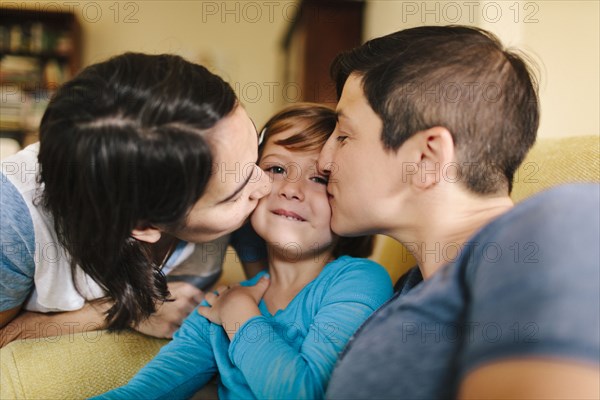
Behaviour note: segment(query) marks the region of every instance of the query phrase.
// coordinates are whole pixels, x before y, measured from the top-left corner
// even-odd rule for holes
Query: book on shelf
[[[55,88],[63,83],[70,78],[69,67],[67,63],[54,58],[42,59],[30,56],[10,55],[5,55],[0,58],[0,83],[5,84],[18,84],[24,87],[38,88],[42,88],[46,87]]]
[[[0,137],[14,137],[23,145],[38,131],[40,121],[54,92],[78,70],[80,63],[80,37],[81,31],[75,14],[71,12],[47,12],[26,7],[14,7],[0,2],[0,81],[1,99],[0,108]]]
[[[40,59],[33,57],[8,55],[4,55],[0,60],[0,82],[21,83],[40,81],[41,74]]]
[[[68,31],[64,29],[49,25],[39,21],[12,23],[4,21],[0,25],[0,52],[9,53],[53,54],[59,56],[68,56],[73,50],[73,42]]]
[[[13,85],[1,85],[0,89],[2,96],[1,102],[2,110],[0,114],[0,134],[3,131],[17,131],[28,132],[37,131],[43,115],[53,93],[52,91],[44,89],[32,90],[23,90],[17,86]]]

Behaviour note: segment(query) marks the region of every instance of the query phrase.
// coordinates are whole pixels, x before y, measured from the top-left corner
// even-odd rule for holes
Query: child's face
[[[308,151],[291,151],[272,142],[290,137],[294,132],[285,131],[269,138],[265,146],[259,166],[270,178],[273,185],[270,194],[261,199],[251,218],[252,224],[257,233],[269,243],[290,252],[290,255],[296,257],[301,251],[304,256],[329,249],[333,241],[333,234],[330,228],[331,211],[326,191],[327,179],[317,171],[316,164],[320,150]]]

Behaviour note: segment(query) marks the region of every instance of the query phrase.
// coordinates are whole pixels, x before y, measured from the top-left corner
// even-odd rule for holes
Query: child
[[[270,269],[239,285],[219,288],[213,293],[208,293],[199,309],[188,317],[171,342],[126,385],[99,397],[106,399],[146,398],[169,399],[190,397],[210,380],[215,374],[219,373],[219,398],[275,398],[279,399],[322,398],[336,360],[353,333],[392,293],[391,279],[382,267],[366,259],[354,258],[347,255],[366,256],[370,250],[371,237],[345,239],[336,237],[330,229],[331,211],[326,190],[327,178],[317,172],[316,162],[323,145],[335,127],[336,117],[332,110],[318,105],[304,104],[290,107],[271,117],[261,135],[265,137],[259,151],[259,165],[271,178],[273,185],[271,193],[262,199],[251,218],[252,226],[267,242]]]

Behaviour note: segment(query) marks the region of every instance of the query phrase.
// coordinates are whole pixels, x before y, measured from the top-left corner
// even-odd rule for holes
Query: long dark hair
[[[324,145],[335,129],[337,118],[335,111],[325,106],[314,103],[297,103],[280,111],[269,119],[261,132],[261,144],[259,148],[259,159],[261,158],[265,145],[269,138],[277,134],[294,128],[297,132],[285,139],[275,140],[274,144],[280,145],[291,151],[305,151],[320,150]],[[332,250],[332,256],[336,258],[346,255],[354,257],[367,257],[371,255],[374,244],[374,235],[354,237],[339,237]]]
[[[157,303],[167,300],[169,294],[164,276],[153,257],[150,244],[131,238],[132,230],[140,227],[178,226],[183,223],[190,209],[202,195],[210,178],[212,157],[206,132],[236,107],[236,96],[229,85],[205,68],[173,55],[150,55],[127,53],[89,67],[60,88],[50,103],[41,121],[39,161],[41,169],[40,180],[43,185],[41,203],[51,213],[59,240],[69,253],[73,272],[77,265],[100,285],[114,302],[106,315],[109,329],[122,329],[139,323],[155,311]]]

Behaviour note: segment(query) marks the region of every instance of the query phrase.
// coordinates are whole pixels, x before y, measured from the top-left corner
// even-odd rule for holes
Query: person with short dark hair
[[[477,28],[451,26],[409,28],[368,42],[337,57],[332,67],[339,95],[337,126],[318,159],[321,172],[329,175],[328,191],[332,210],[332,231],[346,237],[378,232],[400,241],[414,256],[419,264],[400,281],[396,295],[362,326],[344,352],[333,373],[326,397],[333,399],[400,398],[413,399],[472,398],[599,398],[600,345],[599,188],[597,184],[568,185],[548,191],[515,206],[509,197],[515,172],[535,140],[539,118],[536,84],[527,64],[517,53],[505,49],[493,34]]]
[[[153,336],[170,338],[183,319],[202,299],[200,288],[208,287],[218,278],[230,233],[242,226],[261,198],[269,192],[270,184],[256,164],[258,147],[257,131],[229,84],[203,67],[173,55],[151,55],[127,53],[88,67],[58,90],[51,100],[40,124],[40,141],[2,162],[1,190],[2,202],[2,256],[0,273],[0,346],[17,339],[44,335],[49,324],[70,333],[92,328],[121,329],[131,327]],[[257,261],[265,243],[245,240],[250,236],[234,240],[246,253],[245,261]],[[172,270],[174,279],[168,283],[165,274]]]

